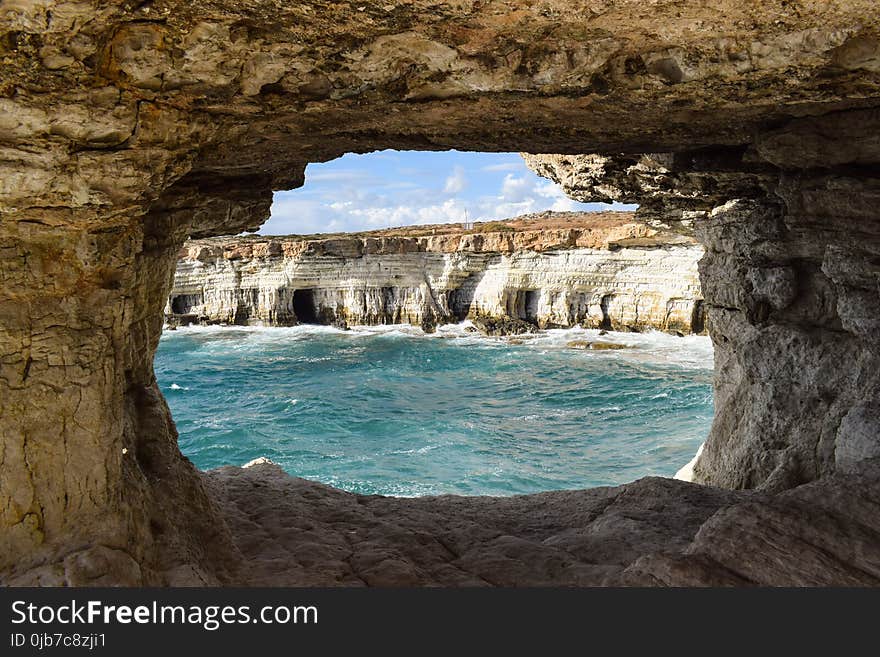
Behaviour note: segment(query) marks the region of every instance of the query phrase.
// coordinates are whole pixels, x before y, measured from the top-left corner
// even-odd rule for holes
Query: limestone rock
[[[472,318],[473,325],[482,333],[487,336],[500,337],[515,335],[521,335],[535,332],[537,327],[533,324],[523,320],[506,316],[501,317],[485,315],[477,315]]]
[[[880,519],[874,510],[880,501],[880,466],[800,487],[780,495],[730,491],[660,478],[646,478],[624,486],[500,498],[447,496],[418,498],[393,498],[357,495],[286,475],[277,465],[262,462],[244,469],[225,467],[205,474],[247,565],[234,576],[236,584],[252,586],[580,586],[615,585],[727,586],[880,585]]]
[[[703,216],[714,207],[733,198],[760,193],[763,183],[769,180],[769,173],[759,166],[747,171],[735,164],[741,160],[741,148],[718,147],[697,152],[671,153],[654,153],[642,155],[577,155],[523,154],[526,164],[537,173],[558,182],[569,196],[583,202],[622,202],[639,204],[638,218],[657,227],[672,228],[686,235],[693,235],[694,221]]]
[[[697,480],[730,487],[793,491],[764,507],[734,506],[698,533],[692,554],[652,555],[626,566],[629,583],[874,583],[875,480],[853,474],[873,453],[870,414],[880,396],[876,265],[880,252],[877,224],[880,18],[873,0],[783,2],[674,2],[647,4],[642,0],[558,1],[374,3],[168,0],[136,4],[62,0],[2,3],[0,14],[0,577],[4,582],[107,583],[225,582],[241,564],[241,546],[273,563],[276,573],[326,572],[347,563],[344,533],[277,556],[232,530],[228,498],[205,481],[176,448],[176,431],[151,369],[178,252],[185,240],[257,229],[267,216],[273,191],[303,185],[305,164],[383,148],[450,149],[599,155],[608,189],[627,189],[631,169],[646,201],[645,220],[697,235],[707,248],[700,272],[716,354],[716,421],[695,471]],[[534,581],[562,572],[566,583],[597,582],[608,570],[590,560],[577,562],[543,544],[542,522],[582,528],[574,503],[552,494],[536,507],[519,499],[477,501],[487,540],[448,542],[469,566],[461,580]],[[717,506],[707,488],[676,486],[661,507],[622,524],[618,537],[650,549],[670,524],[695,530]],[[375,543],[356,564],[365,581],[419,582],[419,572],[382,548],[393,526],[377,522]],[[314,515],[326,521],[345,517],[347,501],[327,496]],[[605,493],[593,492],[581,508],[589,516]],[[442,523],[426,523],[415,541],[442,531]],[[592,172],[585,190],[604,186]]]
[[[276,237],[220,238],[188,242],[182,251],[166,311],[170,325],[189,322],[192,316],[205,323],[288,325],[302,322],[350,325],[408,323],[432,330],[436,325],[471,318],[486,334],[499,335],[528,332],[538,327],[568,327],[577,325],[623,330],[653,329],[682,332],[705,329],[696,263],[704,252],[693,241],[636,224],[629,213],[584,214],[560,213],[510,220],[499,225],[477,224],[478,233],[442,226],[337,237],[294,238]],[[633,239],[650,240],[630,246]]]
[[[527,160],[539,171],[563,183],[577,198],[586,199],[599,192],[623,201],[645,193],[655,226],[666,224],[683,234],[692,234],[707,248],[699,266],[709,325],[715,348],[715,421],[704,451],[694,467],[694,480],[729,487],[781,490],[837,472],[878,455],[878,440],[872,415],[880,397],[880,364],[876,338],[880,308],[877,260],[880,255],[880,236],[874,222],[880,189],[875,167],[864,167],[866,161],[880,162],[880,145],[855,135],[871,133],[880,123],[880,115],[874,109],[793,120],[787,126],[767,130],[748,149],[680,152],[673,158],[629,158],[543,156]],[[707,184],[697,189],[694,177]]]

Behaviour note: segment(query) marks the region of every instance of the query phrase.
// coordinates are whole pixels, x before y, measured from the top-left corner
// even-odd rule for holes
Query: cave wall
[[[846,168],[836,170],[831,157],[815,163],[798,147],[795,158],[803,168],[783,170],[768,202],[737,201],[714,211],[697,233],[711,251],[701,264],[701,277],[714,287],[708,292],[716,347],[716,419],[702,459],[696,466],[697,479],[732,487],[788,488],[836,472],[850,472],[860,461],[880,456],[880,350],[876,332],[880,297],[877,263],[880,255],[879,169],[845,161]],[[860,121],[861,115],[839,116],[822,124],[829,137],[847,123]],[[854,146],[840,137],[838,153]]]
[[[159,0],[133,5],[102,0],[12,1],[0,6],[0,551],[1,581],[21,583],[147,583],[221,581],[234,552],[202,481],[176,448],[176,432],[153,376],[152,362],[176,252],[185,238],[254,230],[267,216],[272,190],[300,186],[305,164],[378,148],[517,150],[540,153],[601,153],[623,162],[650,152],[678,168],[677,179],[701,181],[705,193],[744,173],[768,195],[712,214],[705,227],[739,234],[710,240],[703,282],[722,306],[747,283],[748,298],[734,299],[729,319],[716,312],[712,331],[719,348],[719,418],[697,472],[706,480],[735,486],[801,480],[873,451],[872,347],[868,338],[876,315],[871,201],[876,134],[839,113],[853,145],[851,154],[829,163],[838,136],[812,144],[813,165],[795,164],[783,153],[824,130],[824,115],[880,106],[880,34],[875,6],[870,0],[747,3],[667,0],[509,1],[306,3]],[[806,367],[816,385],[795,395],[806,404],[821,398],[828,362],[848,392],[825,402],[832,410],[823,450],[793,449],[792,412],[781,399],[764,397],[749,349],[762,353],[778,378]],[[784,302],[788,266],[809,271],[817,289]],[[779,264],[778,278],[759,251],[780,242],[805,251]],[[780,430],[745,426],[743,406],[753,403],[768,423],[781,416]],[[758,235],[775,215],[785,235]],[[713,267],[736,267],[713,283]],[[660,206],[648,222],[672,217]],[[756,145],[756,134],[778,136]],[[747,306],[760,296],[755,318]],[[759,154],[754,167],[742,154]]]
[[[225,560],[235,553],[191,463],[180,455],[176,445],[177,433],[153,372],[153,359],[163,324],[162,313],[176,265],[176,254],[197,216],[190,209],[175,210],[172,203],[159,205],[146,215],[91,231],[75,225],[54,227],[27,220],[4,226],[2,274],[6,296],[2,305],[2,438],[3,544],[0,571],[12,572],[9,581],[16,584],[81,585],[183,583],[217,583]],[[239,202],[234,196],[217,200],[208,193],[201,197],[206,209],[217,201],[237,215]],[[204,545],[219,546],[217,563],[205,568]],[[267,207],[268,197],[258,200]]]
[[[867,110],[827,114],[820,118],[795,119],[783,126],[758,133],[747,148],[634,156],[525,156],[534,170],[562,183],[571,196],[586,201],[608,198],[644,201],[639,211],[646,222],[698,237],[707,250],[699,266],[715,351],[715,418],[709,438],[695,468],[695,481],[732,488],[760,488],[776,492],[835,473],[849,473],[862,461],[880,456],[880,365],[876,330],[880,305],[880,216],[878,210],[880,149],[876,137],[880,112]]]

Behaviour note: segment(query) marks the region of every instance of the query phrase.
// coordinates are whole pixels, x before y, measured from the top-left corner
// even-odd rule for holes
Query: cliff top
[[[507,253],[523,250],[544,251],[577,248],[612,249],[630,246],[645,248],[695,243],[692,239],[669,232],[661,232],[636,220],[633,212],[548,212],[518,216],[511,219],[472,223],[468,226],[461,223],[408,226],[361,232],[274,236],[268,235],[247,235],[209,238],[187,241],[180,255],[181,259],[241,258],[313,255],[356,257],[366,254],[429,252],[449,253],[458,251]]]
[[[277,235],[245,235],[240,237],[244,239],[263,241],[267,239],[290,240],[315,240],[345,238],[391,237],[422,237],[438,235],[453,235],[501,232],[518,232],[527,230],[574,229],[598,229],[618,227],[634,222],[634,212],[613,211],[601,212],[561,212],[545,211],[537,213],[527,214],[507,219],[470,222],[471,228],[465,228],[465,223],[448,223],[401,226],[367,231],[328,233]],[[227,238],[209,238],[213,239],[229,239]]]

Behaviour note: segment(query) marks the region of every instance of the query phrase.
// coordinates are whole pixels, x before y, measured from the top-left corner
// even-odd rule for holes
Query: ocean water
[[[467,333],[464,325],[450,325],[429,336],[409,326],[364,327],[345,332],[319,325],[287,328],[191,327],[163,333],[156,358],[156,374],[179,429],[181,450],[202,470],[267,456],[289,473],[355,492],[405,496],[445,494],[506,495],[624,483],[646,475],[670,476],[691,459],[709,431],[713,408],[711,386],[712,346],[705,336],[676,337],[660,333],[598,335],[597,331],[579,329],[551,330],[519,343]],[[578,350],[565,346],[575,340],[598,340],[626,344],[629,348],[613,351]]]

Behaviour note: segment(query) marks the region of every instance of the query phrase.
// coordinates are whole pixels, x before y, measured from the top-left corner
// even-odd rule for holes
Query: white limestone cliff
[[[505,224],[506,231],[403,237],[369,237],[354,235],[342,238],[314,239],[264,237],[220,238],[189,242],[181,254],[166,312],[193,321],[278,325],[306,323],[384,324],[407,323],[426,327],[476,316],[507,317],[525,320],[544,328],[580,325],[619,330],[655,329],[684,332],[703,332],[704,325],[697,265],[703,247],[674,235],[661,236],[646,227],[628,224],[629,215],[620,213],[613,225],[591,231],[587,239],[580,228],[573,228],[560,240],[560,229],[516,231]]]

